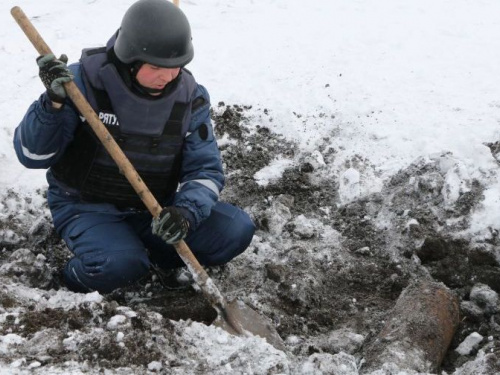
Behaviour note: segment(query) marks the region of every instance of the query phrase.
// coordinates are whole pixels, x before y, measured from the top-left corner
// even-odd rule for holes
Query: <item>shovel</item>
[[[256,335],[263,338],[277,349],[284,351],[285,347],[281,338],[268,319],[240,301],[236,300],[229,302],[224,298],[212,280],[193,254],[185,242],[182,240],[173,246],[192,274],[195,281],[218,314],[214,324],[232,334],[246,336]],[[157,218],[161,212],[162,208],[121,149],[73,81],[63,84],[68,95],[92,128],[96,135],[139,196],[152,215]],[[11,9],[11,14],[41,56],[52,52],[20,7],[16,6]]]

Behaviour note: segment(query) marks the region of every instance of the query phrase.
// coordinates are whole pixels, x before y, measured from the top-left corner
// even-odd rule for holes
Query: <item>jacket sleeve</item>
[[[73,138],[74,133],[79,121],[78,113],[68,99],[64,105],[59,109],[54,109],[46,93],[43,93],[38,100],[32,103],[21,122],[15,130],[13,142],[16,154],[21,164],[28,168],[37,169],[48,168],[57,161]],[[75,81],[79,78],[80,70],[78,65],[69,66],[75,75]]]
[[[190,126],[184,142],[182,163],[179,189],[174,200],[174,206],[186,208],[193,216],[189,218],[191,225],[195,228],[210,215],[211,209],[217,202],[224,185],[224,176],[220,153],[214,133],[210,117],[210,100],[207,90],[199,84],[193,99],[193,108]]]

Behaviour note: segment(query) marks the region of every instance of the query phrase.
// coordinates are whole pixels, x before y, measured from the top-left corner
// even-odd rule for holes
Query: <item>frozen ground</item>
[[[71,293],[60,284],[59,270],[70,255],[52,229],[44,197],[44,171],[26,170],[17,162],[11,144],[12,133],[27,107],[42,91],[34,62],[35,52],[11,18],[8,10],[16,4],[22,7],[56,53],[66,53],[74,62],[82,47],[102,45],[117,27],[131,1],[61,1],[48,4],[32,1],[4,1],[0,6],[0,45],[5,81],[0,97],[0,109],[5,116],[0,126],[1,208],[0,225],[0,374],[160,373],[171,374],[364,374],[365,347],[382,328],[401,291],[418,278],[445,283],[460,300],[461,322],[439,372],[458,375],[499,373],[500,325],[498,294],[500,290],[500,189],[496,157],[500,111],[500,89],[495,78],[500,74],[500,37],[499,4],[492,0],[472,3],[466,0],[401,2],[395,0],[319,1],[308,4],[302,1],[181,1],[181,7],[192,21],[196,58],[189,67],[212,94],[213,116],[228,178],[223,198],[248,210],[259,228],[249,250],[227,266],[207,270],[227,297],[238,297],[270,318],[286,342],[286,351],[279,351],[257,338],[237,338],[209,325],[215,314],[197,290],[166,291],[154,276],[135,287],[108,295]],[[387,362],[376,374],[402,374],[429,373],[424,362],[401,368]]]

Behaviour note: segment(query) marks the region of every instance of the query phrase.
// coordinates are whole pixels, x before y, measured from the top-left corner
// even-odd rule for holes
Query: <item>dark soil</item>
[[[265,263],[249,264],[238,258],[226,266],[207,270],[216,284],[229,298],[245,298],[252,293],[258,295],[259,310],[273,321],[282,337],[294,335],[308,338],[303,344],[289,348],[292,353],[300,355],[332,351],[313,339],[334,330],[345,328],[364,336],[367,341],[381,331],[385,319],[403,290],[414,280],[421,278],[444,283],[462,302],[468,300],[471,288],[479,282],[500,293],[500,266],[491,248],[500,244],[497,232],[488,241],[473,243],[455,235],[467,226],[469,213],[481,201],[483,188],[478,181],[450,207],[445,204],[441,190],[445,180],[436,163],[421,158],[391,178],[380,192],[343,205],[338,204],[338,176],[324,174],[300,156],[297,146],[265,127],[254,124],[247,126],[253,120],[247,117],[248,106],[219,104],[212,113],[217,137],[228,136],[233,142],[221,147],[227,179],[222,199],[246,209],[257,224],[259,237],[248,250],[259,259],[265,258]],[[211,324],[217,313],[197,290],[166,290],[153,273],[139,284],[107,295],[97,308],[81,307],[65,310],[47,308],[40,311],[27,308],[9,316],[0,328],[0,334],[14,333],[33,341],[39,332],[58,332],[51,335],[53,340],[63,340],[66,332],[80,331],[79,352],[68,352],[62,344],[49,347],[46,358],[37,353],[32,355],[45,365],[75,360],[104,368],[115,368],[136,365],[144,366],[162,356],[158,349],[160,342],[176,348],[175,329],[169,326],[169,320],[191,320]],[[0,229],[11,231],[11,235],[0,237],[0,265],[8,264],[2,275],[27,286],[49,291],[64,289],[59,272],[71,255],[52,228],[46,205],[30,212],[0,221]],[[443,369],[450,373],[470,358],[457,355],[453,350],[473,331],[500,340],[500,314],[496,311],[475,313],[461,309],[461,322],[443,363]],[[85,334],[104,325],[108,319],[119,313],[118,306],[129,307],[139,315],[129,320],[135,337],[118,343],[113,332],[106,331],[98,338]],[[252,176],[277,156],[299,159],[299,163],[285,171],[281,179],[266,186],[259,186]],[[0,288],[0,307],[9,312],[24,304],[14,295]],[[159,333],[146,316],[153,313],[161,313],[163,332]],[[309,232],[300,228],[295,219],[302,214],[315,224]],[[28,198],[9,191],[6,198],[29,206]],[[324,150],[325,164],[333,163],[335,152],[328,152],[328,138],[320,150]],[[328,228],[336,233],[339,241],[334,241],[325,233]],[[360,346],[350,354],[362,357],[364,348]],[[273,252],[266,259],[264,253],[270,248]],[[280,217],[286,218],[280,227],[277,222]],[[413,218],[419,225],[407,225]],[[9,361],[1,352],[0,359]]]

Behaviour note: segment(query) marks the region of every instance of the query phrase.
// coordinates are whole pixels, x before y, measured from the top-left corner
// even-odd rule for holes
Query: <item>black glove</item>
[[[73,77],[66,64],[68,60],[67,56],[63,54],[57,60],[53,54],[47,54],[38,57],[36,61],[39,67],[39,75],[42,82],[47,90],[47,93],[52,102],[60,103],[63,104],[67,95],[65,90],[63,84],[71,81]]]
[[[152,224],[152,232],[163,239],[168,244],[173,244],[177,243],[187,235],[189,228],[189,222],[182,214],[180,210],[173,206],[170,206],[163,209],[158,217],[153,219]]]

